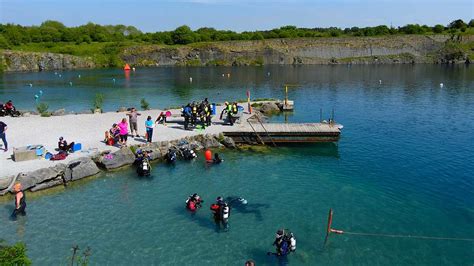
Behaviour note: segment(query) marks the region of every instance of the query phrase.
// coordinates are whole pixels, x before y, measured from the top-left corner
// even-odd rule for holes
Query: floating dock
[[[253,144],[257,143],[266,144],[271,144],[275,145],[278,143],[282,144],[287,143],[304,143],[327,142],[338,142],[341,132],[340,126],[336,124],[322,123],[266,123],[250,122],[244,127],[239,127],[238,130],[231,130],[223,132],[224,135],[233,139],[235,143],[244,144]]]

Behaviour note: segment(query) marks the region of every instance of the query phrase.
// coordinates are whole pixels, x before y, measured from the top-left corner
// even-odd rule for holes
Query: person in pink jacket
[[[127,144],[128,130],[128,126],[127,119],[125,118],[123,118],[121,122],[118,124],[119,130],[120,128],[119,134],[120,138],[119,143],[121,146],[126,146]]]

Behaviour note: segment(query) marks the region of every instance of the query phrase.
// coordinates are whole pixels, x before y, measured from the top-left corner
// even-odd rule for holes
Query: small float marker
[[[62,77],[61,73],[60,75],[59,73],[59,77]]]
[[[193,80],[192,77],[189,77],[189,81],[191,84]]]
[[[132,69],[135,73],[136,69],[134,66]]]
[[[382,80],[379,80],[379,84],[382,84]]]
[[[78,78],[81,78],[81,75],[79,73]]]
[[[70,81],[69,84],[71,87],[73,85],[72,81]]]
[[[112,79],[113,83],[115,83],[116,82],[115,78]]]
[[[443,85],[445,84],[441,83],[438,85],[442,88],[445,86]]]
[[[32,87],[34,85],[31,83],[30,82],[29,87]]]

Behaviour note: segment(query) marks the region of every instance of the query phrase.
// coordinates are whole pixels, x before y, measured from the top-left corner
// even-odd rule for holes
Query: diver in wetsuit
[[[216,230],[220,230],[221,226],[221,224],[225,231],[227,231],[229,227],[228,221],[230,214],[230,208],[228,204],[224,201],[222,197],[218,197],[216,201],[216,203],[212,204],[210,208],[213,214],[214,220],[216,224]]]

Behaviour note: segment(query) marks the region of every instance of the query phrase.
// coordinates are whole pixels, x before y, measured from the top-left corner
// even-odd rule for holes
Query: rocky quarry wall
[[[271,64],[292,65],[317,64],[380,64],[421,63],[468,63],[472,60],[465,51],[450,48],[446,49],[448,41],[454,41],[460,44],[474,42],[473,36],[463,36],[455,40],[446,35],[398,35],[396,36],[370,37],[311,38],[283,39],[271,39],[255,41],[236,41],[205,43],[198,43],[185,46],[139,45],[126,48],[118,55],[123,61],[133,66],[173,66],[236,65],[267,65]],[[37,53],[6,50],[0,53],[0,64],[4,71],[33,71],[90,68],[96,67],[93,57],[80,57],[69,55],[49,53]]]

